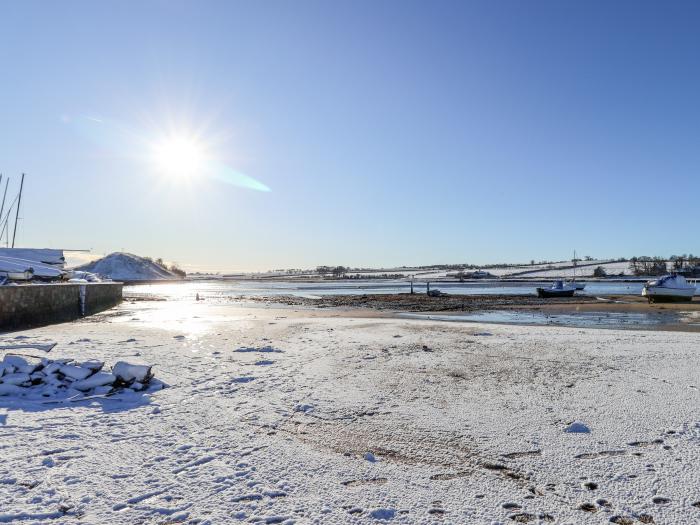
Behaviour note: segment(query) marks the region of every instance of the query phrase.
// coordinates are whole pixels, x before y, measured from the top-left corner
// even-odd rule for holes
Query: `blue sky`
[[[700,6],[697,2],[391,1],[313,2],[304,0],[239,2],[15,2],[4,6],[0,23],[0,171],[16,183],[22,170],[27,173],[17,244],[21,246],[88,248],[99,254],[119,250],[177,261],[190,268],[245,270],[339,264],[358,266],[565,259],[573,252],[601,257],[700,252],[694,229],[700,185],[700,30]],[[211,159],[270,187],[269,193],[226,183],[204,172],[195,177],[169,176],[153,164],[153,144],[174,133],[196,138]]]

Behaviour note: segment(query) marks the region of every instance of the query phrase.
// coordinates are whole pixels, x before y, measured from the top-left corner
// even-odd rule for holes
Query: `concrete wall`
[[[6,330],[23,328],[68,321],[80,318],[83,314],[81,306],[81,286],[84,291],[85,304],[84,312],[86,316],[112,307],[122,301],[122,283],[67,283],[61,284],[6,286],[0,286],[0,329]]]

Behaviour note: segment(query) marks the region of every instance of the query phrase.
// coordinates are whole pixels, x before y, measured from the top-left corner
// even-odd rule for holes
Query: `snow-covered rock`
[[[72,365],[62,365],[59,370],[61,374],[72,379],[77,380],[81,380],[86,378],[94,372],[88,368],[84,368]]]
[[[19,385],[27,383],[31,381],[29,374],[23,373],[14,373],[10,374],[6,374],[0,379],[3,384],[15,385]]]
[[[574,421],[566,427],[565,432],[570,433],[590,433],[591,431],[589,427],[583,423],[579,421]]]
[[[77,390],[86,391],[95,388],[113,384],[117,380],[116,376],[110,373],[98,372],[85,379],[74,382],[71,386]]]
[[[146,365],[135,365],[120,361],[115,364],[112,369],[112,373],[119,379],[126,383],[130,383],[134,382],[145,383],[151,378],[151,367]]]
[[[0,396],[8,396],[43,402],[53,402],[73,401],[88,398],[126,394],[134,396],[138,392],[154,392],[165,386],[159,381],[153,379],[152,366],[118,362],[113,368],[114,373],[101,372],[104,362],[96,360],[89,360],[78,364],[72,359],[61,358],[54,361],[44,358],[24,357],[10,354],[5,356],[0,365]]]
[[[119,281],[174,280],[180,278],[168,270],[148,259],[127,253],[119,252],[115,252],[95,261],[77,267],[73,270],[93,273],[105,278]]]

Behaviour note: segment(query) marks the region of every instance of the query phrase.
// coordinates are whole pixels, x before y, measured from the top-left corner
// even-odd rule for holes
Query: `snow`
[[[575,421],[566,427],[565,432],[570,433],[591,433],[590,429],[583,423],[579,421]]]
[[[60,277],[65,273],[60,269],[53,266],[39,263],[35,261],[17,258],[2,256],[0,256],[0,272],[23,272],[32,269],[34,273],[34,275],[47,278],[56,278]]]
[[[102,277],[118,281],[164,280],[174,280],[179,278],[176,275],[151,261],[135,255],[121,252],[115,252],[95,261],[90,262],[74,269],[97,274]]]
[[[27,402],[43,403],[79,401],[106,394],[120,396],[132,394],[136,391],[146,390],[157,391],[164,385],[158,381],[151,383],[151,366],[137,365],[120,362],[113,367],[113,373],[99,372],[104,365],[102,361],[90,360],[79,364],[71,359],[64,359],[51,360],[43,357],[6,354],[0,363],[0,396],[7,396],[15,406],[23,408],[30,406]],[[134,382],[136,378],[142,379],[143,383]]]
[[[132,381],[145,382],[150,378],[152,374],[151,367],[144,365],[135,365],[120,361],[113,366],[112,371],[118,378],[125,382],[134,382]]]
[[[34,262],[35,263],[41,263],[45,265],[51,265],[63,268],[65,261],[63,250],[51,249],[19,248],[0,248],[0,258],[12,258],[21,259]]]
[[[558,277],[563,278],[573,278],[574,276],[578,278],[593,277],[595,269],[599,266],[603,268],[609,276],[619,275],[621,273],[630,275],[629,262],[592,261],[583,263],[586,266],[577,266],[574,272],[573,267],[557,269],[547,269],[530,272],[522,275],[522,277],[554,278]],[[567,266],[571,266],[570,262]]]
[[[0,523],[235,523],[339,524],[350,523],[607,523],[628,518],[636,523],[692,523],[700,520],[700,417],[700,362],[698,333],[604,330],[552,327],[474,324],[380,317],[373,313],[262,308],[257,306],[170,301],[127,303],[93,318],[0,336],[0,344],[15,344],[14,335],[26,336],[25,342],[44,345],[55,341],[50,359],[94,360],[150,363],[170,388],[151,393],[127,392],[118,398],[99,396],[76,403],[37,404],[7,396],[0,397],[0,432],[4,454],[0,467]],[[263,348],[276,348],[273,365],[255,367]],[[563,432],[573,419],[586,423],[590,435]],[[381,461],[365,460],[369,451]]]

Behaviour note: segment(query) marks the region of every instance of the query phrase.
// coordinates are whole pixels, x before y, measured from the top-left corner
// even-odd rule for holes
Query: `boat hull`
[[[545,298],[569,297],[573,297],[576,290],[575,289],[567,290],[558,290],[543,288],[537,288],[538,297]]]
[[[658,287],[644,287],[641,295],[648,299],[649,303],[676,302],[692,302],[695,290],[694,288],[680,289],[673,289]]]
[[[30,271],[18,272],[20,271],[7,271],[2,273],[2,275],[7,277],[7,279],[14,281],[27,281],[31,280],[34,274]]]

